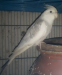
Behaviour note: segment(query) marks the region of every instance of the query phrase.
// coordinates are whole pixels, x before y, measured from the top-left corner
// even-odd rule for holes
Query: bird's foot
[[[40,42],[39,45],[36,46],[36,49],[39,51],[41,51],[42,47],[41,49],[41,44],[46,42]]]

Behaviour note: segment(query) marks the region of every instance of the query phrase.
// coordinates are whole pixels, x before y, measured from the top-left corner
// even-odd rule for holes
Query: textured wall
[[[18,11],[20,12],[14,11],[0,11],[0,69],[1,67],[4,63],[5,63],[8,58],[8,57],[11,53],[15,46],[18,44],[22,37],[21,33],[23,32],[21,31],[26,31],[26,30],[29,26],[30,25],[31,25],[34,20],[40,15],[40,13],[30,12],[22,12]],[[13,60],[13,61],[7,68],[4,72],[3,75],[28,75],[28,71],[33,62],[39,54],[39,53],[36,49],[35,47],[32,47],[26,51],[18,56],[17,56],[15,60]],[[61,22],[62,18],[62,14],[59,14],[59,16],[57,20],[55,20],[54,25],[50,34],[47,38],[56,37],[62,37],[62,20]]]

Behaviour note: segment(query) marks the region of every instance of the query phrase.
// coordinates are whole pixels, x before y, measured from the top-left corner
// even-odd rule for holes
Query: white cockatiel
[[[57,9],[54,7],[50,5],[46,5],[46,10],[41,15],[32,25],[27,31],[25,35],[16,49],[14,50],[13,54],[9,58],[8,62],[2,67],[2,72],[4,68],[12,62],[13,59],[20,54],[24,52],[26,50],[32,46],[34,45],[37,45],[45,39],[49,33],[50,33],[54,20],[58,17]],[[3,68],[3,67],[5,67]]]

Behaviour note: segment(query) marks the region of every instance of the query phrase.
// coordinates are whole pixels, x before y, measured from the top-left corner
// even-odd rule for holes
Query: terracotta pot
[[[62,41],[59,41],[61,39],[62,40],[62,38],[53,38],[53,39],[49,39],[49,40],[48,39],[43,42],[46,42],[46,43],[44,43],[41,45],[41,48],[42,48],[40,56],[38,57],[32,66],[31,70],[30,70],[30,75],[62,75],[62,46],[61,45],[62,45]],[[48,43],[47,45],[46,43]],[[54,41],[53,40],[54,40]],[[53,42],[53,43],[52,43]],[[59,44],[58,44],[59,43]],[[54,45],[53,44],[54,44]]]

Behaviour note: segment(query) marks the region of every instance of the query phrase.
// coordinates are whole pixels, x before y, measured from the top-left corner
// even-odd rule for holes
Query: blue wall
[[[46,9],[44,9],[44,5],[47,4],[52,5],[56,7],[59,13],[62,13],[62,0],[0,0],[0,10],[4,10],[15,11],[23,11],[36,12],[42,12]]]

